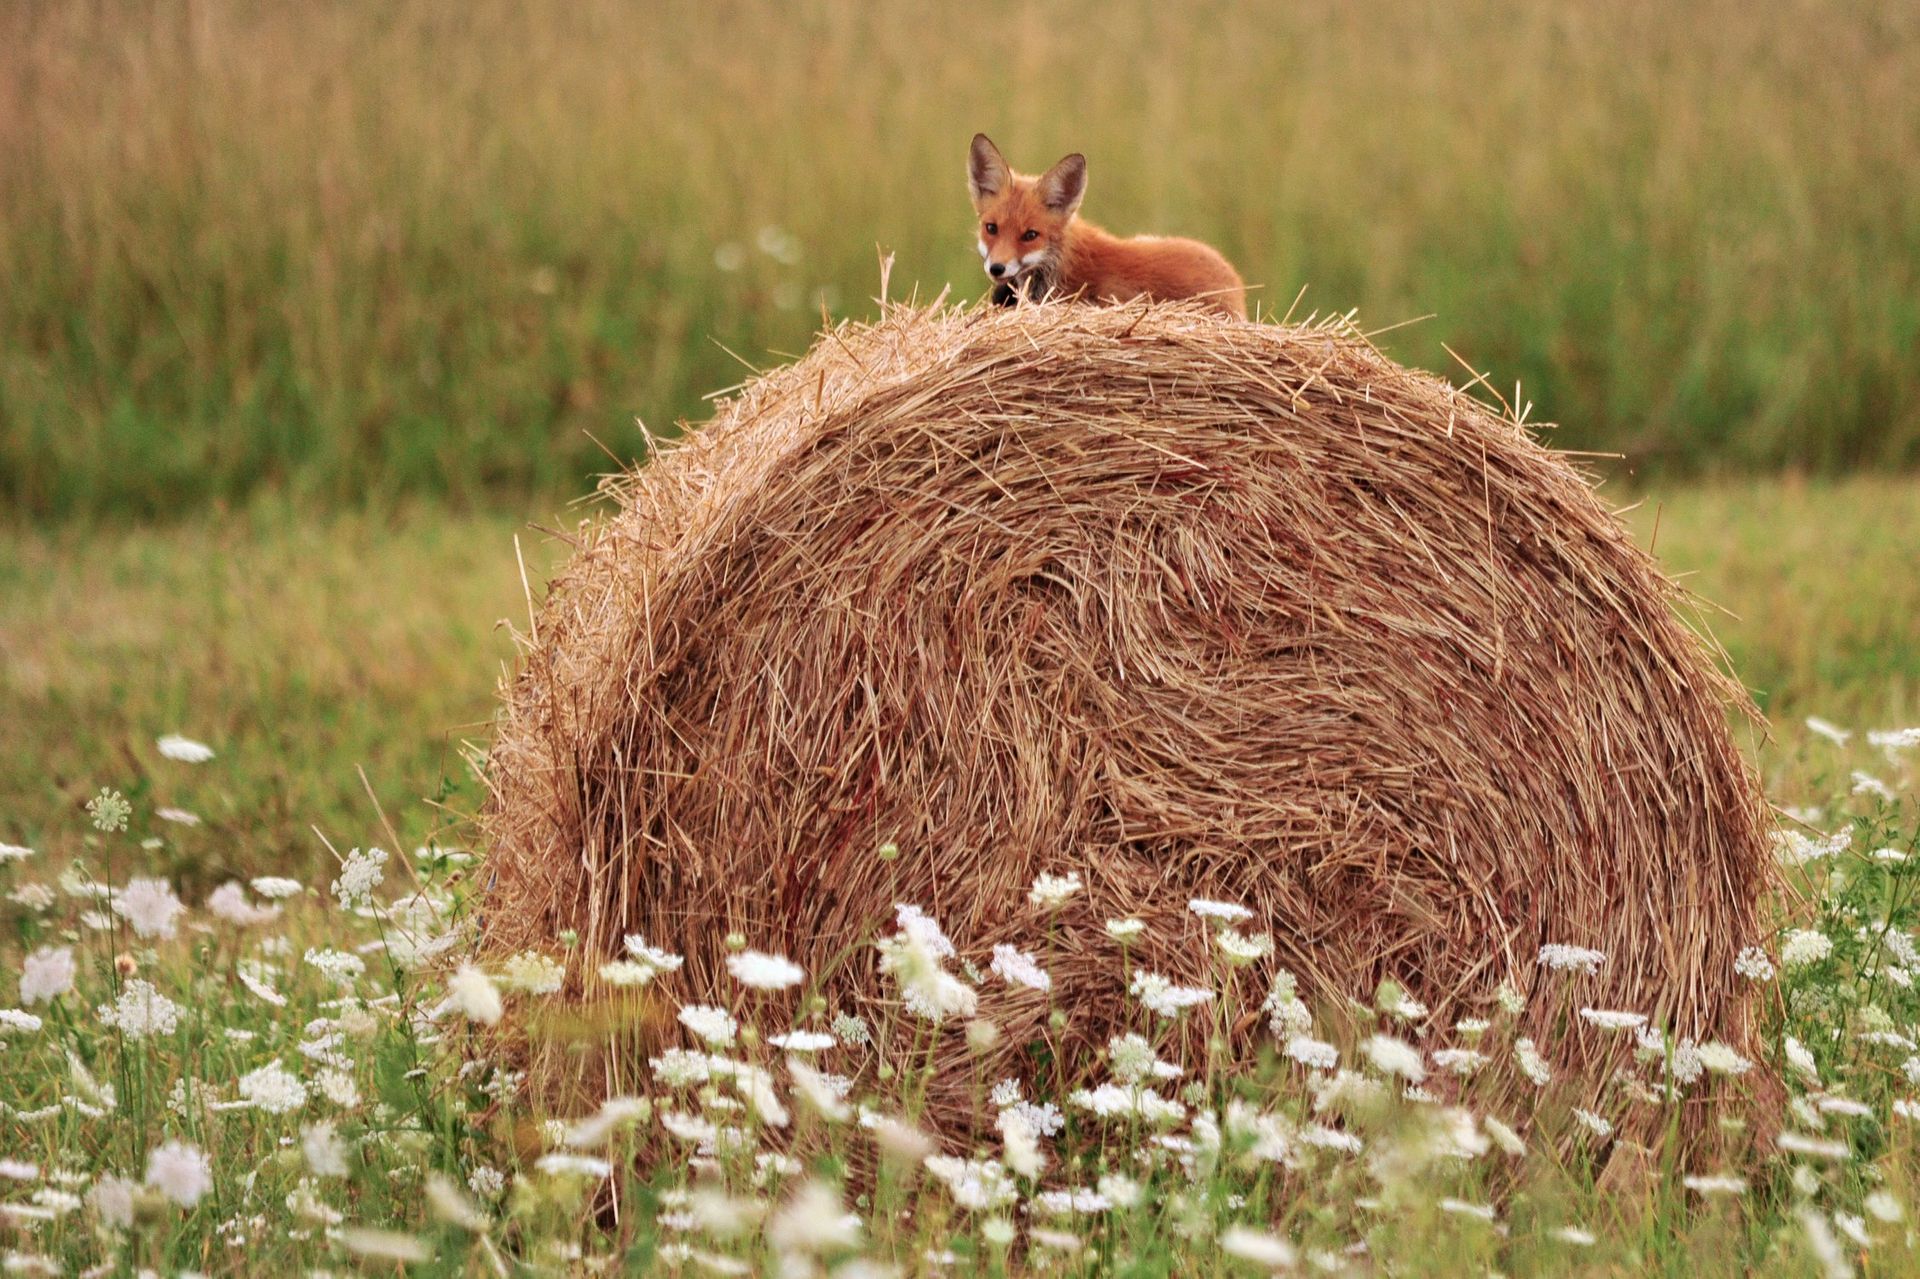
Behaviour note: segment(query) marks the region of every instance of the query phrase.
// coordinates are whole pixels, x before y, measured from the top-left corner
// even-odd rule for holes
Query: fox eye
[[[984,229],[987,235],[997,235],[998,228],[995,222],[989,221],[984,224]]]
[[[1021,237],[1021,240],[1030,242],[1039,238],[1039,232],[1035,229],[1030,228],[1025,231]]]

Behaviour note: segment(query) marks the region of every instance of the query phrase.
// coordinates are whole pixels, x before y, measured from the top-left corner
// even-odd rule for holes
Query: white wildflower
[[[272,876],[264,876],[250,879],[250,885],[256,893],[265,898],[276,900],[292,897],[303,891],[303,887],[299,881],[288,878]]]
[[[1551,1081],[1552,1073],[1550,1066],[1531,1038],[1522,1038],[1515,1041],[1514,1048],[1516,1061],[1522,1073],[1537,1086],[1543,1087]]]
[[[1011,1204],[1018,1199],[1018,1190],[1006,1168],[994,1160],[968,1160],[950,1156],[928,1155],[923,1162],[926,1170],[945,1185],[957,1206],[972,1211],[985,1211]]]
[[[836,1046],[839,1042],[833,1035],[822,1032],[797,1029],[789,1032],[769,1036],[767,1042],[772,1046],[790,1052],[808,1053],[825,1051]]]
[[[1272,1270],[1293,1268],[1298,1262],[1298,1251],[1291,1243],[1274,1235],[1241,1225],[1232,1225],[1219,1236],[1220,1249],[1229,1256]]]
[[[282,913],[279,906],[259,906],[249,900],[242,885],[236,881],[228,881],[215,890],[209,897],[206,904],[209,911],[217,917],[242,926],[251,926],[273,921]]]
[[[714,1046],[725,1047],[734,1044],[739,1027],[738,1023],[725,1009],[704,1005],[686,1005],[679,1010],[678,1017],[679,1022],[701,1039]]]
[[[1734,964],[1735,973],[1755,982],[1769,982],[1775,975],[1775,968],[1766,952],[1758,946],[1749,946],[1742,949],[1736,957]]]
[[[143,978],[126,981],[114,1003],[100,1006],[95,1013],[103,1023],[132,1039],[170,1035],[178,1025],[180,1008]]]
[[[1682,1182],[1686,1187],[1704,1196],[1721,1195],[1744,1195],[1749,1187],[1747,1181],[1741,1177],[1721,1174],[1685,1175]]]
[[[1838,746],[1845,746],[1852,735],[1851,730],[1845,729],[1827,720],[1817,716],[1808,716],[1805,721],[1806,727],[1812,732]]]
[[[1287,1041],[1284,1047],[1285,1055],[1312,1069],[1329,1070],[1336,1068],[1339,1062],[1339,1052],[1335,1045],[1305,1036],[1294,1036]]]
[[[990,970],[1010,984],[1041,991],[1050,990],[1052,983],[1051,976],[1040,968],[1034,957],[1009,944],[998,944],[993,949]]]
[[[1237,904],[1205,899],[1191,899],[1188,904],[1189,911],[1205,920],[1222,925],[1235,924],[1249,920],[1254,916],[1252,911]]]
[[[303,1107],[308,1099],[307,1090],[298,1076],[286,1070],[277,1062],[271,1062],[242,1076],[237,1082],[237,1090],[240,1096],[254,1107],[272,1114],[286,1114]]]
[[[77,970],[72,948],[41,946],[25,958],[19,985],[21,1003],[29,1005],[40,1002],[49,1002],[73,990]]]
[[[861,1227],[857,1216],[846,1211],[837,1191],[824,1182],[812,1180],[802,1184],[769,1220],[765,1231],[768,1240],[780,1252],[811,1254],[833,1253],[860,1247]]]
[[[1580,1107],[1573,1107],[1572,1112],[1574,1118],[1598,1137],[1604,1139],[1612,1136],[1613,1128],[1611,1122],[1594,1112]]]
[[[365,973],[365,962],[356,955],[328,948],[309,948],[303,956],[304,963],[314,968],[330,981],[342,986],[349,985]]]
[[[1130,917],[1121,919],[1110,919],[1105,922],[1105,930],[1110,937],[1117,941],[1126,942],[1137,938],[1143,934],[1146,926],[1144,922],[1137,918]]]
[[[332,1105],[345,1110],[355,1110],[362,1102],[357,1083],[352,1076],[339,1068],[327,1067],[316,1072],[314,1083],[321,1093]]]
[[[1888,803],[1894,802],[1897,798],[1896,792],[1882,780],[1866,772],[1859,770],[1853,770],[1850,776],[1852,796],[1866,795]]]
[[[337,1230],[331,1237],[348,1250],[365,1257],[408,1264],[421,1264],[433,1260],[433,1252],[425,1242],[413,1235],[392,1230],[366,1227],[348,1227]]]
[[[130,880],[124,889],[116,894],[111,902],[114,913],[126,919],[139,937],[171,939],[176,935],[178,918],[186,909],[165,879],[137,877]]]
[[[150,1152],[145,1179],[147,1185],[154,1187],[169,1200],[182,1207],[191,1208],[213,1188],[210,1160],[197,1147],[177,1141],[169,1141]]]
[[[206,762],[214,758],[214,751],[204,743],[176,734],[168,734],[157,739],[156,747],[163,756],[174,761],[197,764]]]
[[[339,877],[332,882],[331,890],[343,909],[355,910],[371,906],[373,892],[383,881],[388,854],[379,848],[371,848],[364,851],[355,848],[343,860]]]
[[[1590,1008],[1582,1008],[1579,1012],[1580,1017],[1589,1023],[1603,1030],[1636,1030],[1648,1023],[1645,1015],[1633,1012]]]
[[[1481,1130],[1493,1143],[1510,1156],[1522,1156],[1525,1152],[1524,1141],[1514,1129],[1502,1121],[1492,1116],[1483,1116],[1480,1121]]]
[[[1039,1178],[1044,1169],[1046,1160],[1038,1145],[1037,1135],[1020,1112],[1009,1108],[1000,1113],[997,1123],[1003,1142],[1003,1155],[1006,1166],[1019,1175],[1031,1179]]]
[[[470,963],[463,963],[448,981],[448,1001],[452,1008],[470,1020],[489,1025],[497,1024],[501,1020],[504,1010],[501,994],[491,978],[484,972]]]
[[[901,931],[879,943],[881,971],[893,975],[899,984],[906,1008],[917,1016],[936,1023],[950,1016],[972,1017],[977,1007],[977,993],[943,968],[941,959],[954,953],[952,945],[933,921],[914,907],[900,906],[896,912]]]
[[[727,955],[726,963],[729,971],[738,982],[752,989],[768,991],[785,989],[801,982],[805,976],[804,969],[782,956],[751,950]]]
[[[1028,895],[1028,901],[1046,910],[1057,910],[1071,897],[1083,888],[1079,873],[1070,873],[1064,876],[1057,876],[1043,873],[1036,878]]]
[[[1426,1072],[1420,1052],[1402,1040],[1390,1036],[1374,1035],[1361,1044],[1361,1051],[1375,1068],[1385,1074],[1397,1075],[1417,1084],[1425,1080]]]
[[[1837,1160],[1848,1159],[1851,1154],[1849,1146],[1844,1142],[1826,1140],[1790,1131],[1782,1131],[1775,1140],[1780,1149],[1790,1153]]]
[[[844,1122],[851,1112],[844,1102],[844,1094],[851,1086],[850,1080],[844,1090],[840,1085],[841,1077],[829,1075],[816,1071],[796,1058],[788,1058],[787,1064],[788,1071],[794,1082],[796,1092],[803,1101],[825,1120],[834,1123]]]
[[[536,1170],[546,1175],[558,1177],[582,1177],[594,1180],[603,1180],[612,1174],[612,1164],[603,1158],[570,1152],[551,1152],[539,1157],[534,1164]]]
[[[1831,938],[1818,930],[1804,929],[1789,930],[1783,941],[1780,952],[1781,966],[1789,970],[1807,966],[1823,961],[1831,955],[1834,946]]]
[[[1179,986],[1159,974],[1136,969],[1129,991],[1146,1008],[1163,1018],[1176,1018],[1185,1010],[1206,1002],[1215,996],[1209,989]]]
[[[132,1225],[134,1210],[135,1183],[126,1178],[110,1174],[98,1179],[88,1192],[86,1198],[103,1225],[110,1228],[124,1230]]]
[[[503,988],[537,996],[556,993],[564,986],[566,966],[551,957],[529,949],[509,957],[500,966],[497,981]]]
[[[1866,1212],[1877,1220],[1887,1223],[1898,1223],[1904,1216],[1904,1208],[1896,1196],[1886,1190],[1879,1190],[1868,1195],[1862,1204]]]
[[[899,932],[907,934],[918,942],[938,959],[949,959],[956,956],[956,948],[935,920],[918,907],[910,904],[896,904],[896,927]]]
[[[1433,1051],[1432,1058],[1437,1067],[1462,1077],[1470,1076],[1487,1065],[1490,1059],[1486,1054],[1477,1050],[1465,1048],[1449,1048]]]
[[[1587,975],[1595,975],[1606,959],[1602,951],[1567,944],[1549,943],[1539,949],[1538,963],[1554,971],[1574,971]]]
[[[1274,945],[1271,934],[1263,933],[1249,937],[1231,927],[1224,927],[1217,931],[1214,938],[1216,946],[1229,964],[1236,967],[1241,967],[1258,961],[1273,953]]]
[[[43,913],[51,908],[57,901],[57,896],[53,889],[44,883],[36,882],[26,882],[18,885],[8,892],[7,900],[26,909],[39,913]]]
[[[308,1167],[316,1177],[343,1177],[349,1174],[347,1147],[330,1120],[302,1127],[302,1153]]]

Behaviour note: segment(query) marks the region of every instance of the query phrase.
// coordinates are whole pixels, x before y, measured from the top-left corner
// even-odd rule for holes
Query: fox
[[[1087,161],[1081,153],[1068,154],[1037,178],[1014,173],[984,132],[972,137],[968,166],[968,189],[979,220],[977,246],[996,302],[1011,306],[1022,298],[1070,297],[1119,302],[1142,296],[1162,300],[1195,299],[1234,318],[1246,319],[1245,286],[1239,274],[1219,251],[1194,239],[1154,236],[1120,237],[1077,217],[1087,184]]]

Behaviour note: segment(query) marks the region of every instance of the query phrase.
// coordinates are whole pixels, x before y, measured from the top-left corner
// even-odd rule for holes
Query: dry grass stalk
[[[1050,1037],[1061,1060],[1082,1062],[1130,1014],[1109,918],[1146,919],[1132,964],[1198,982],[1211,960],[1191,896],[1242,902],[1275,934],[1275,958],[1236,978],[1253,1005],[1272,962],[1298,973],[1309,997],[1331,1006],[1392,976],[1432,1006],[1432,1026],[1488,1011],[1500,980],[1539,985],[1542,943],[1580,943],[1609,956],[1578,1001],[1644,1012],[1683,1035],[1746,1042],[1746,1014],[1732,960],[1756,936],[1755,901],[1767,878],[1766,808],[1726,718],[1747,699],[1676,611],[1679,594],[1565,458],[1441,380],[1397,366],[1345,326],[1281,327],[1222,322],[1187,306],[1050,306],[1003,310],[890,308],[876,325],[836,327],[802,361],[753,380],[696,434],[609,485],[621,509],[592,529],[542,605],[489,756],[490,948],[548,947],[563,927],[579,930],[589,971],[632,931],[688,956],[675,996],[729,1002],[723,938],[731,929],[803,963],[835,1006],[876,1008],[892,998],[869,945],[902,901],[926,907],[981,967],[996,941],[1039,949],[1070,1022],[1052,1035],[1041,996],[986,980],[980,1006],[1004,1028],[1003,1057]],[[1579,1022],[1560,988],[1530,1001],[1527,1028],[1562,1067],[1606,1067],[1632,1044]],[[1039,872],[1077,872],[1087,886],[1050,925],[1024,897]],[[1268,1033],[1248,1015],[1236,1035]]]

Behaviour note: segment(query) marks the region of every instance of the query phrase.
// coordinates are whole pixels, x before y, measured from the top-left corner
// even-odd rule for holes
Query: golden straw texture
[[[1727,719],[1747,699],[1676,610],[1681,596],[1567,460],[1463,392],[1389,361],[1347,325],[1265,326],[1216,319],[1189,305],[1042,305],[1010,309],[889,307],[877,323],[834,328],[800,362],[754,379],[684,442],[609,484],[620,509],[590,528],[538,613],[488,758],[486,945],[497,954],[580,933],[586,976],[632,932],[687,955],[673,997],[729,1003],[724,934],[794,957],[833,1007],[884,1014],[896,998],[871,946],[902,902],[925,908],[981,969],[995,942],[1031,949],[1053,974],[1066,1029],[1046,1028],[1046,997],[987,977],[979,995],[1009,1057],[1046,1038],[1065,1062],[1138,1016],[1106,919],[1145,919],[1128,963],[1202,985],[1216,964],[1190,897],[1244,904],[1277,953],[1239,976],[1238,1040],[1269,1034],[1256,1006],[1274,964],[1297,973],[1308,1000],[1336,1009],[1390,976],[1432,1006],[1431,1028],[1488,1011],[1502,979],[1547,990],[1536,952],[1547,942],[1597,947],[1608,961],[1578,988],[1582,1003],[1643,1012],[1680,1035],[1748,1042],[1734,955],[1756,937],[1755,899],[1768,877],[1767,810]],[[1559,1064],[1605,1068],[1633,1044],[1580,1023],[1559,995],[1530,1000],[1525,1028]],[[1051,917],[1025,899],[1038,873],[1078,873],[1086,888]],[[1188,1017],[1191,1048],[1205,1043],[1207,1017]]]

